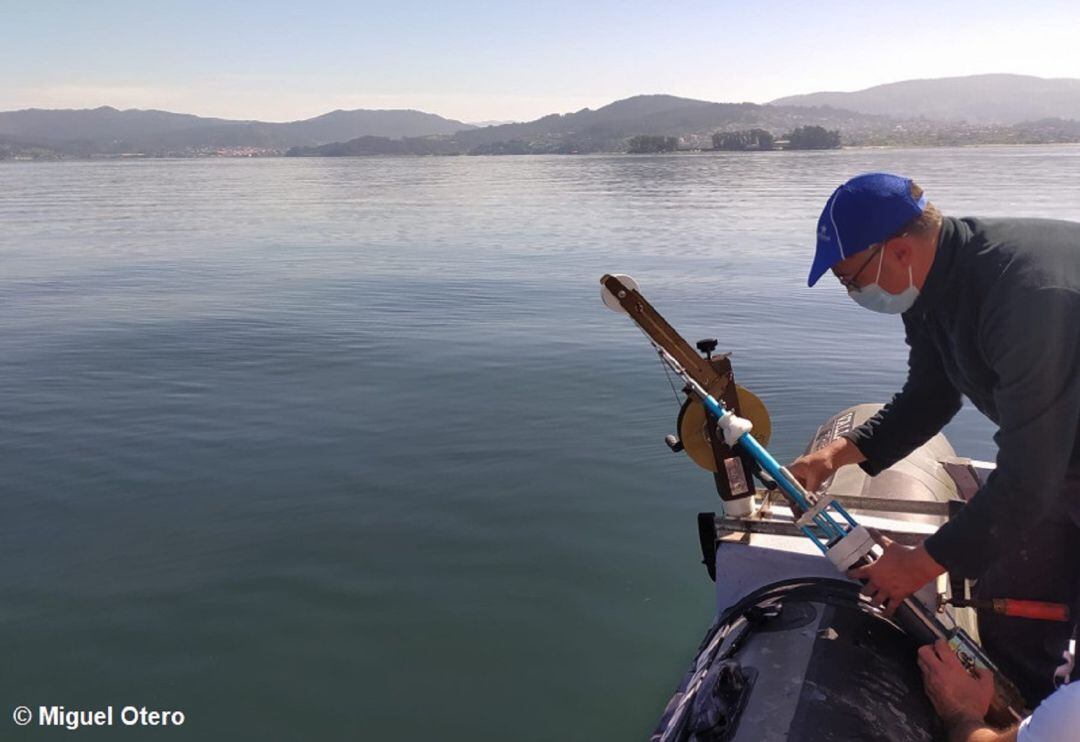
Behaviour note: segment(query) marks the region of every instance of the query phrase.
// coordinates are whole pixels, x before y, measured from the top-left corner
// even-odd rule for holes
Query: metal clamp
[[[819,513],[831,504],[833,498],[826,495],[816,495],[815,500],[811,508],[805,511],[796,521],[797,525],[805,527],[809,527],[814,525],[814,520]],[[781,470],[788,475],[786,468]]]

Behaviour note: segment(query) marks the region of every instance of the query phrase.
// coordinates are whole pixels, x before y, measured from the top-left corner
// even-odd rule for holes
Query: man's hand
[[[939,640],[933,644],[925,645],[918,650],[918,664],[923,674],[925,691],[935,709],[948,728],[951,740],[961,740],[965,742],[1015,740],[1015,728],[1001,736],[987,727],[983,720],[990,707],[994,692],[993,675],[984,669],[976,668],[974,678],[968,671],[945,640]]]
[[[874,538],[884,549],[883,555],[870,565],[849,570],[848,577],[866,581],[862,593],[871,597],[872,602],[884,608],[886,615],[892,615],[903,600],[934,578],[946,570],[929,555],[924,546],[912,547],[896,543],[884,536],[872,531]]]
[[[810,492],[816,492],[822,484],[835,470],[833,463],[829,457],[825,456],[820,451],[800,457],[788,465],[788,469],[795,478]]]
[[[816,492],[824,482],[841,466],[862,461],[866,459],[852,442],[844,438],[838,438],[829,444],[811,453],[798,458],[788,466],[788,470],[809,492]]]

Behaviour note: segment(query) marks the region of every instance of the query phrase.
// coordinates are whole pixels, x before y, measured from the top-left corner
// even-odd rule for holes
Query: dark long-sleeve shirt
[[[908,378],[902,390],[880,412],[848,435],[867,459],[861,467],[872,476],[896,462],[937,433],[960,410],[962,394],[1000,427],[994,438],[998,448],[996,470],[960,514],[924,542],[930,555],[953,573],[976,577],[1009,548],[1011,537],[1034,524],[1059,494],[1067,471],[1080,470],[1080,236],[1080,224],[1065,221],[1026,219],[958,219],[945,217],[935,258],[917,302],[902,316],[910,349]]]

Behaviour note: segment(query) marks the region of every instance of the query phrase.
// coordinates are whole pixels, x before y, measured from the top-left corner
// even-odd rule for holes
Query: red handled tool
[[[1057,622],[1068,622],[1070,618],[1070,611],[1067,605],[1060,603],[1004,598],[995,599],[954,599],[946,602],[955,607],[970,607],[991,612],[1000,615],[1014,617]]]

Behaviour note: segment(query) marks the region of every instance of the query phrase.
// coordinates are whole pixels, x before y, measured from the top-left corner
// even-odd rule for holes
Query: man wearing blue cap
[[[1075,606],[1080,593],[1080,310],[1080,225],[1062,220],[944,218],[912,181],[886,172],[857,176],[838,188],[828,200],[818,221],[816,253],[808,281],[811,287],[830,269],[854,301],[870,310],[901,315],[910,349],[908,378],[902,390],[862,427],[791,464],[791,471],[812,491],[841,466],[856,463],[872,476],[894,464],[937,433],[960,410],[962,394],[998,426],[996,468],[984,486],[957,516],[916,548],[888,542],[881,559],[851,574],[865,581],[874,600],[890,609],[943,571],[977,579],[976,597],[1050,601]],[[1033,705],[1049,694],[1073,625],[979,613],[980,637],[985,648]]]

